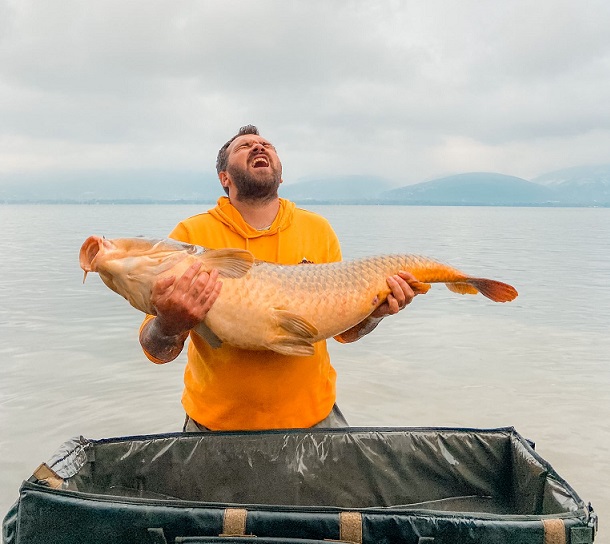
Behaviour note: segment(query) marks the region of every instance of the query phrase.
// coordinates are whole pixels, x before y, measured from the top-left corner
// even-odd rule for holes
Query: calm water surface
[[[563,209],[460,207],[311,206],[330,219],[341,240],[345,258],[392,252],[418,253],[441,259],[467,272],[514,283],[521,295],[511,304],[495,304],[481,297],[461,297],[437,285],[397,317],[386,319],[374,333],[354,345],[329,344],[338,375],[339,403],[352,425],[513,427],[537,443],[537,449],[599,514],[602,527],[597,539],[602,543],[606,521],[610,518],[610,487],[607,476],[610,449],[610,209]],[[168,365],[150,365],[141,353],[137,338],[141,315],[91,274],[84,286],[77,256],[81,244],[91,233],[113,237],[166,235],[179,220],[210,206],[0,206],[0,333],[0,517],[16,498],[20,483],[65,440],[78,434],[93,438],[180,430],[183,418],[180,401],[184,357]]]

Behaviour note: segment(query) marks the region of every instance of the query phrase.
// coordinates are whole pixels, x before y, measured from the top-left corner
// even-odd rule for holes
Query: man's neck
[[[261,230],[269,228],[275,219],[279,210],[279,198],[274,199],[265,203],[257,202],[243,202],[236,199],[231,199],[231,203],[239,212],[244,220],[253,228]]]

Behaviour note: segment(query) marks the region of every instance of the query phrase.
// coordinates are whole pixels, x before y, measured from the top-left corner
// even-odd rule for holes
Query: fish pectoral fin
[[[192,329],[195,332],[209,344],[213,348],[219,348],[222,344],[222,340],[203,322],[202,322]]]
[[[199,259],[203,262],[206,269],[210,270],[214,269],[218,270],[220,277],[231,278],[239,278],[245,275],[253,265],[255,260],[251,252],[240,249],[228,248],[226,249],[208,250],[199,255]]]
[[[272,310],[272,315],[280,331],[266,346],[269,349],[285,355],[299,355],[304,356],[314,354],[314,349],[313,345],[314,339],[318,334],[318,329],[312,324],[301,316],[290,311],[276,308]]]
[[[447,288],[451,291],[460,294],[476,294],[479,292],[477,288],[467,283],[461,282],[457,282],[453,283],[446,283]]]
[[[318,335],[319,331],[316,327],[300,315],[288,310],[273,308],[272,313],[273,317],[279,327],[288,333],[306,339],[311,340]]]

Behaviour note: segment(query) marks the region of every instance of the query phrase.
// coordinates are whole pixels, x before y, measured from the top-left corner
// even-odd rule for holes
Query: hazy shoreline
[[[442,203],[433,202],[408,202],[372,201],[347,200],[343,201],[325,200],[301,200],[295,199],[295,203],[300,206],[330,205],[337,206],[394,206],[417,207],[490,207],[525,208],[610,208],[610,203],[591,204],[569,203],[473,203],[446,202]],[[57,200],[28,200],[0,201],[0,205],[135,205],[214,205],[216,200],[183,199],[179,200],[112,199],[108,200],[88,200],[84,201],[63,199]]]

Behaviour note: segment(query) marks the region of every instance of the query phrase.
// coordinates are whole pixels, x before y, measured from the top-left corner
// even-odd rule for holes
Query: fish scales
[[[414,255],[400,255],[396,254],[320,265],[310,264],[294,266],[282,266],[266,264],[255,266],[244,280],[234,280],[242,283],[242,297],[248,298],[259,307],[280,308],[311,317],[313,323],[318,330],[317,340],[338,334],[363,320],[378,306],[385,301],[390,291],[385,278],[402,270],[410,272],[423,283],[461,280],[467,277],[452,268],[426,258]]]
[[[150,298],[154,281],[169,275],[180,276],[193,262],[200,261],[205,272],[217,268],[223,284],[220,294],[201,324],[192,329],[215,346],[225,342],[241,348],[254,350],[267,349],[290,355],[311,355],[314,342],[335,336],[359,323],[384,302],[390,292],[386,278],[401,271],[410,272],[419,282],[418,291],[425,292],[431,283],[445,283],[450,290],[463,294],[475,294],[479,292],[494,301],[505,302],[515,298],[518,294],[512,286],[498,281],[469,276],[458,270],[427,257],[405,254],[384,255],[326,264],[282,265],[256,261],[248,251],[236,249],[211,250],[171,240],[124,239],[108,240],[92,235],[81,247],[80,262],[84,272],[98,272],[105,283],[142,312],[154,313]]]

